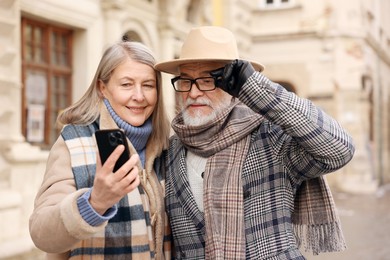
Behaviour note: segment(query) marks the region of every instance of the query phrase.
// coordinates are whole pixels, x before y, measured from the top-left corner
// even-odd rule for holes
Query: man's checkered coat
[[[351,138],[339,124],[320,109],[314,106],[309,100],[301,99],[294,94],[286,91],[283,87],[270,81],[259,73],[255,73],[248,80],[241,90],[239,99],[256,112],[264,115],[264,120],[256,131],[251,134],[251,146],[243,167],[242,176],[244,199],[244,216],[246,236],[246,259],[304,259],[297,246],[291,218],[294,207],[294,196],[300,184],[305,180],[323,175],[334,171],[344,166],[352,159],[354,148]],[[171,224],[175,250],[175,259],[205,259],[205,225],[203,212],[198,211],[197,205],[191,192],[186,171],[186,150],[176,135],[171,138],[169,151],[166,155],[167,163],[166,192],[166,205]]]

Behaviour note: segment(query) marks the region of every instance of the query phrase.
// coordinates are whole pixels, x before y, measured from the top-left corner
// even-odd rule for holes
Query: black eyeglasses
[[[201,77],[193,79],[186,78],[182,78],[179,76],[172,79],[171,78],[171,82],[176,92],[187,92],[191,91],[192,86],[195,82],[195,84],[200,91],[211,91],[215,89],[216,88],[215,83],[215,79],[212,77]]]

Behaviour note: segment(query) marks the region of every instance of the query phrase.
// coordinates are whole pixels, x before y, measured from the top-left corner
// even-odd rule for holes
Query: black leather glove
[[[222,89],[234,97],[238,97],[239,91],[246,81],[255,71],[253,67],[250,62],[243,60],[239,60],[237,59],[229,63],[222,68],[220,68],[209,73],[213,78],[214,76],[216,86]]]

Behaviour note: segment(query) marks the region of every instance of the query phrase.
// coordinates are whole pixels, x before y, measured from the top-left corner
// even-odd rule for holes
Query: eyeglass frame
[[[171,79],[171,83],[173,87],[176,92],[190,92],[192,89],[193,84],[195,84],[198,89],[198,90],[203,91],[211,91],[216,89],[216,78],[211,76],[200,77],[193,79],[187,78],[183,78],[180,76],[178,76]],[[201,89],[197,81],[199,79],[213,79],[214,83],[214,87],[213,89],[209,89],[205,90]],[[187,90],[185,91],[176,89],[175,84],[177,80],[187,80],[191,82],[189,90]]]

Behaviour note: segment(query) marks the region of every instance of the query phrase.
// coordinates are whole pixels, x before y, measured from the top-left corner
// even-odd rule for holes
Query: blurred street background
[[[339,253],[326,253],[318,256],[306,255],[309,260],[390,260],[390,186],[384,186],[373,194],[349,194],[338,191],[333,192],[335,200],[341,219],[345,237],[347,244],[347,250]]]

